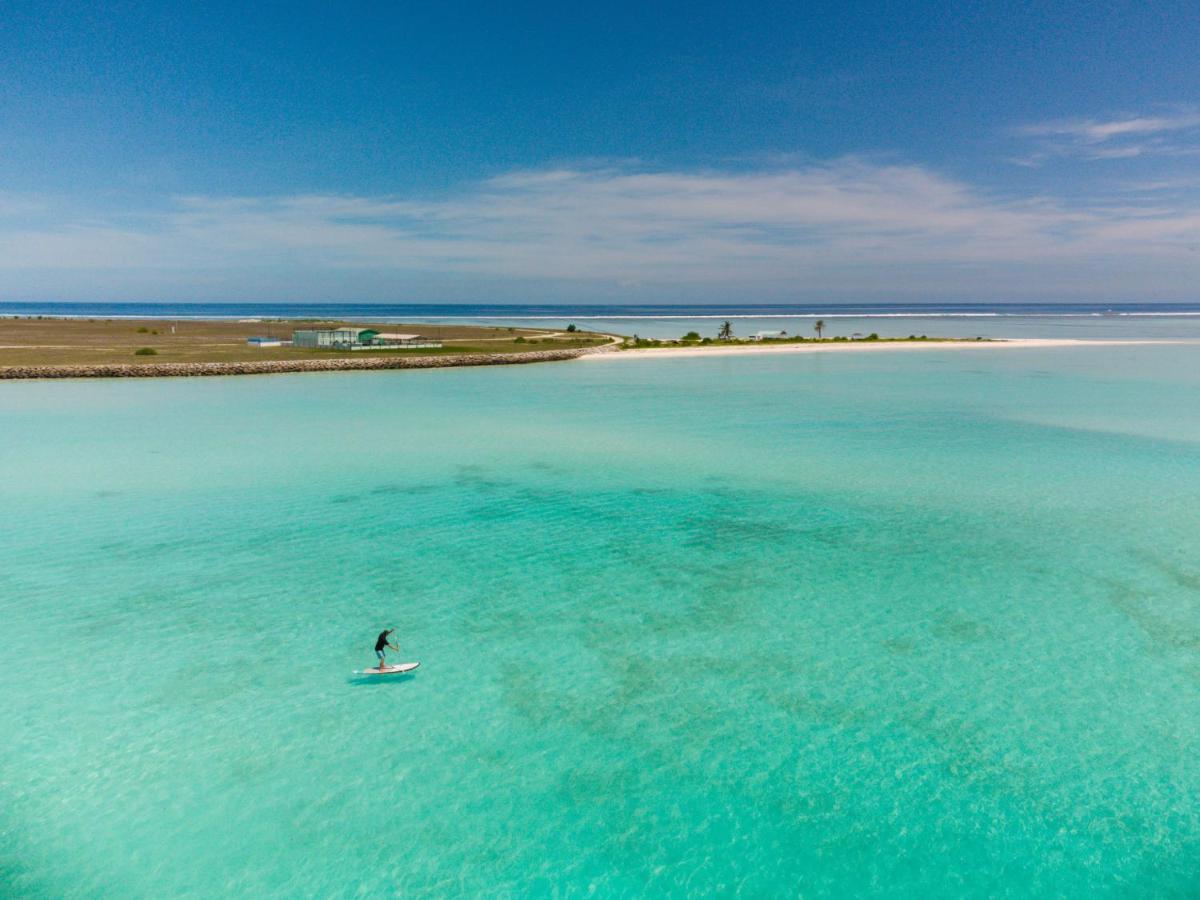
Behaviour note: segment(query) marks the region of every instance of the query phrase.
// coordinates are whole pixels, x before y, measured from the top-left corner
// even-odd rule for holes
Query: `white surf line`
[[[657,357],[682,357],[824,352],[877,352],[911,350],[956,349],[1019,349],[1159,345],[1187,345],[1200,347],[1200,339],[1059,339],[1019,338],[1021,339],[898,341],[856,341],[811,343],[807,344],[712,346],[680,346],[618,350],[581,356],[585,360],[606,360],[627,357],[644,358]]]

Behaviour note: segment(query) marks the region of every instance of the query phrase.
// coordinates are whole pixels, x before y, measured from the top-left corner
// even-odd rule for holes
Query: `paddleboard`
[[[420,664],[419,662],[408,662],[399,664],[381,667],[370,668],[355,672],[355,674],[380,675],[397,674],[401,674],[410,672],[418,668]]]

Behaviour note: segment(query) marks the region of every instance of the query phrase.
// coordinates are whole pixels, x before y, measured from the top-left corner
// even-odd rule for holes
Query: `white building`
[[[293,333],[293,346],[316,349],[355,350],[426,348],[442,348],[442,342],[415,334],[387,333],[371,329],[344,328],[317,330],[298,330]]]

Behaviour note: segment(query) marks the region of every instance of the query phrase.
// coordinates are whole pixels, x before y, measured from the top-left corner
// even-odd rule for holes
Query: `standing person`
[[[394,632],[394,628],[385,630],[379,634],[375,646],[375,650],[379,663],[379,669],[382,670],[385,666],[385,656],[386,648],[390,648],[398,652],[399,648],[391,643],[388,639],[390,634]]]

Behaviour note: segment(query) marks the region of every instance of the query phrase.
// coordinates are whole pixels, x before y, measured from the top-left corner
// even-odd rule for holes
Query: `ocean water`
[[[1200,373],[1195,347],[1124,347],[618,359],[490,369],[161,380],[0,383],[0,580],[4,659],[0,672],[0,896],[235,896],[1193,896],[1200,891]],[[389,681],[362,678],[377,631],[391,624],[416,675]]]
[[[1072,303],[806,304],[768,305],[733,302],[718,306],[657,305],[653,306],[434,304],[279,303],[220,303],[198,304],[134,303],[0,302],[0,315],[151,318],[330,318],[355,321],[566,328],[570,323],[586,329],[647,338],[676,339],[693,330],[704,336],[716,337],[723,321],[730,320],[735,336],[745,337],[760,331],[779,331],[812,336],[816,321],[822,320],[826,337],[876,333],[885,337],[921,336],[965,338],[1064,338],[1082,340],[1177,339],[1200,340],[1200,304],[1164,303]]]

